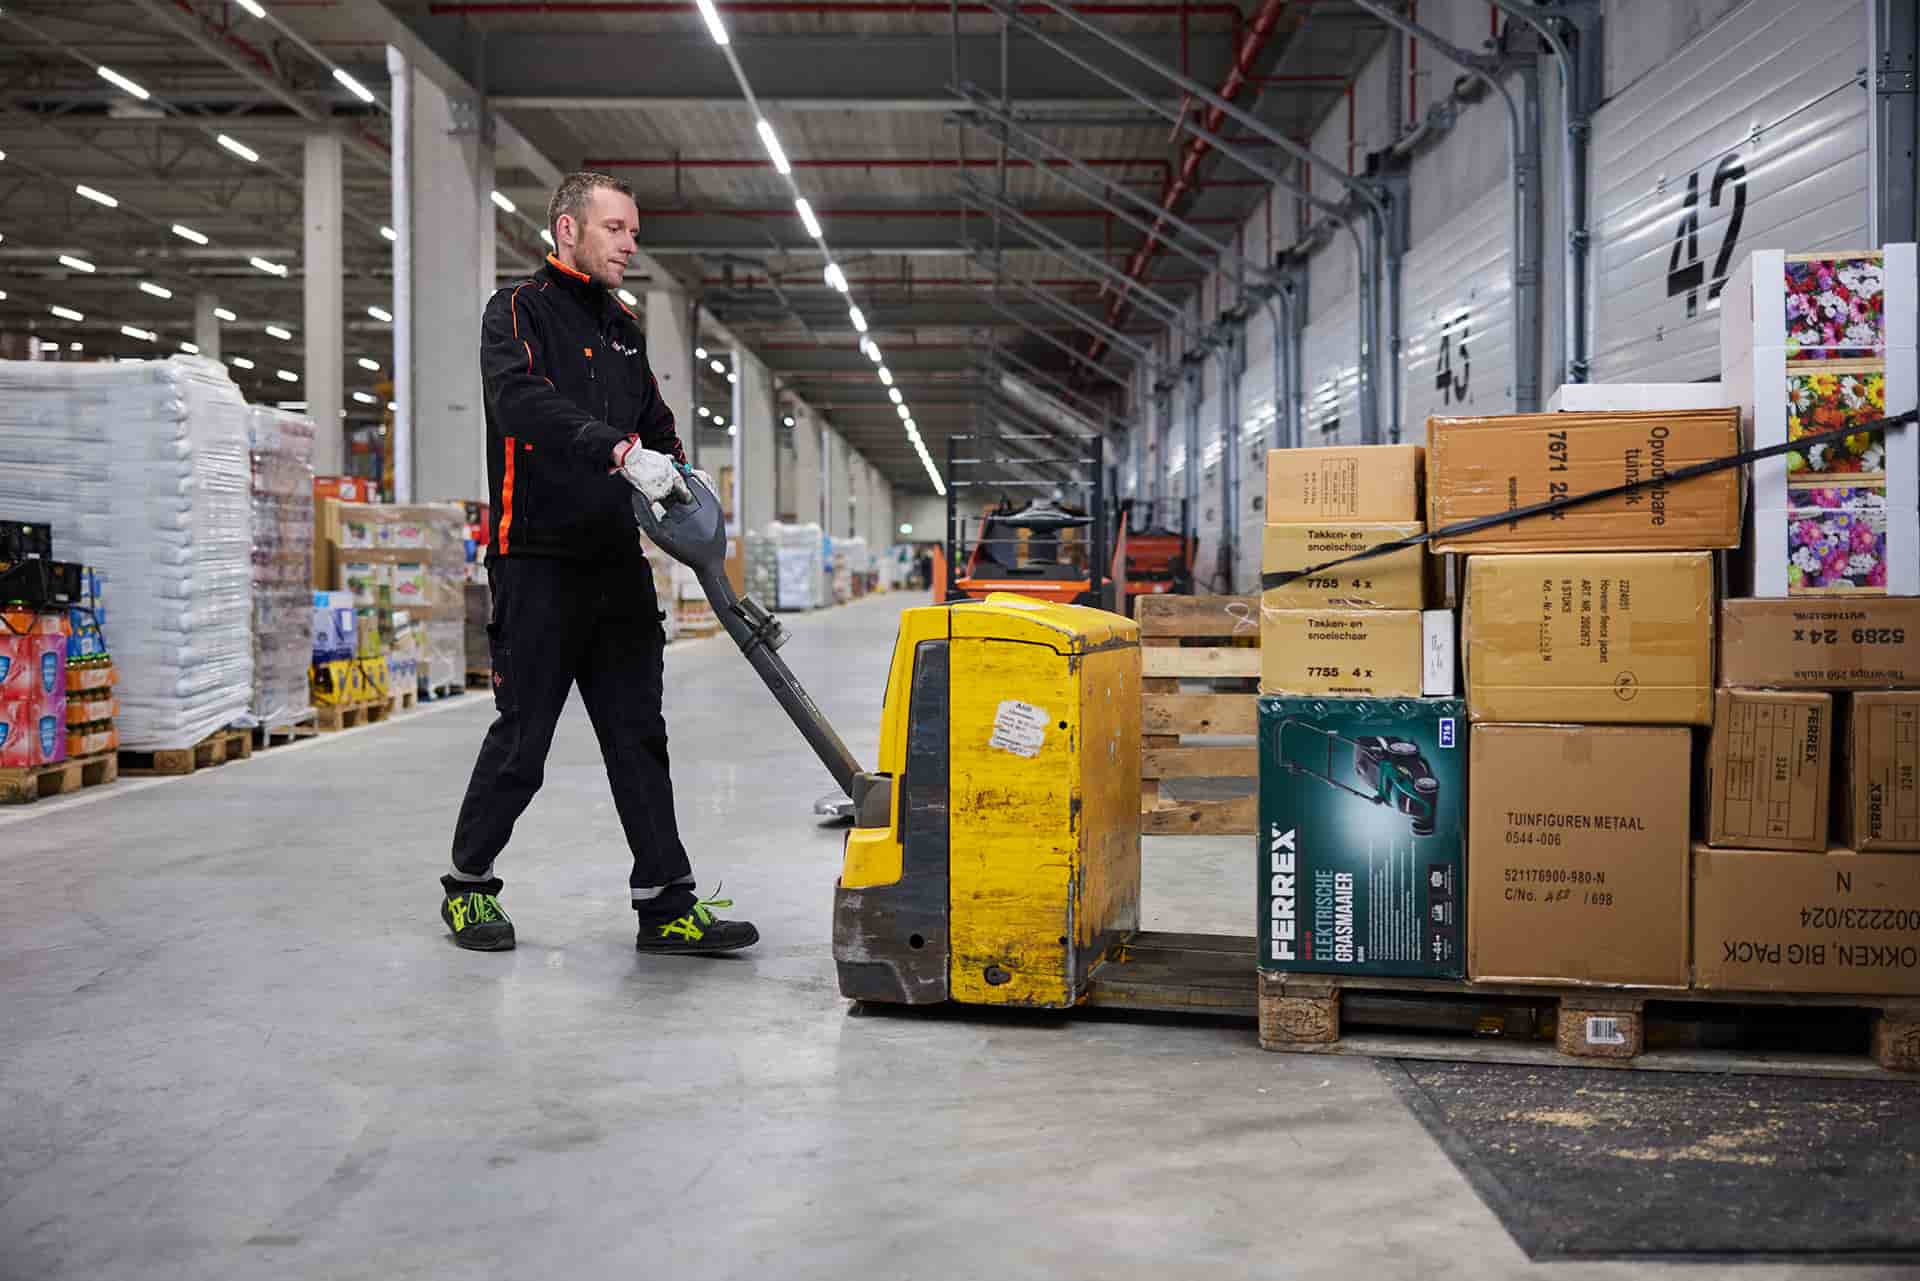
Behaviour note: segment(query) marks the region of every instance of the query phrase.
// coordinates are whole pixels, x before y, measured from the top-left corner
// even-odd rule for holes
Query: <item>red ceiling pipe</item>
[[[1162,213],[1156,218],[1152,233],[1130,259],[1126,271],[1128,278],[1139,281],[1163,245],[1159,234],[1165,225],[1165,214],[1174,212],[1196,188],[1199,168],[1212,145],[1196,136],[1188,141],[1177,177],[1162,195]],[[1269,41],[1289,0],[1265,0],[1240,40],[1234,63],[1217,91],[1217,96],[1229,102],[1235,101],[1252,74],[1252,69]],[[1117,328],[1129,305],[1124,292],[1117,292],[1108,309],[1108,324]],[[1218,133],[1226,114],[1217,106],[1209,106],[1200,123],[1209,133]],[[1091,340],[1089,356],[1097,360],[1107,347],[1105,340],[1097,337]],[[1230,219],[1210,221],[1235,222]]]

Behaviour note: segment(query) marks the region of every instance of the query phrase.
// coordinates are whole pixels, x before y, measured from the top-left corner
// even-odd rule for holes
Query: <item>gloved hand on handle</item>
[[[633,487],[654,503],[656,515],[664,518],[663,503],[676,496],[680,501],[691,502],[693,497],[674,460],[665,454],[647,449],[635,442],[627,441],[614,449],[615,466]]]
[[[699,469],[691,469],[691,474],[699,480],[716,499],[720,497],[717,484],[709,473]]]

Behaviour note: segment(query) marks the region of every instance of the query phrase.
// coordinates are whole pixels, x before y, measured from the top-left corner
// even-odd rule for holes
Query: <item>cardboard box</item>
[[[1424,519],[1421,497],[1423,449],[1415,445],[1381,445],[1273,450],[1267,454],[1266,520],[1275,524],[1334,520],[1341,521],[1405,523]]]
[[[1850,848],[1863,852],[1920,850],[1920,691],[1869,691],[1843,696],[1845,710],[1841,749],[1840,839]]]
[[[1547,412],[1661,412],[1721,408],[1736,404],[1718,382],[1689,383],[1596,383],[1566,384],[1557,389],[1546,405]]]
[[[1882,689],[1920,686],[1920,598],[1866,598],[1786,600],[1730,599],[1721,603],[1720,680],[1725,686],[1798,689]]]
[[[428,565],[421,562],[403,562],[391,566],[391,593],[393,606],[417,614],[432,609],[436,603],[433,594],[433,579]]]
[[[1261,622],[1261,693],[1419,698],[1424,682],[1424,623],[1419,611],[1347,610],[1263,610]]]
[[[313,633],[313,663],[323,664],[351,659],[355,654],[356,635],[355,612],[352,594],[344,591],[315,591],[314,596]]]
[[[1351,564],[1262,593],[1262,606],[1278,609],[1345,608],[1354,609],[1421,609],[1426,605],[1426,579],[1423,549],[1416,547]],[[1327,522],[1268,524],[1264,530],[1262,572],[1298,572],[1422,533],[1424,526],[1416,522],[1405,523]]]
[[[1457,700],[1261,698],[1259,705],[1260,798],[1258,964],[1263,970],[1458,978],[1463,971],[1464,829],[1468,785],[1464,709]]]
[[[1744,257],[1729,278],[1721,294],[1720,343],[1723,372],[1756,351],[1779,349],[1795,360],[1874,358],[1890,348],[1916,347],[1916,255],[1913,243],[1896,243],[1879,250],[1841,250],[1789,255],[1780,250],[1762,250]]]
[[[1680,987],[1688,984],[1688,951],[1691,737],[1686,729],[1609,726],[1475,724],[1472,733],[1472,774],[1476,782],[1470,801],[1469,973],[1476,980]]]
[[[1833,699],[1830,694],[1724,689],[1717,692],[1704,791],[1707,811],[1706,841],[1715,846],[1823,852],[1828,846],[1834,717]]]
[[[1920,858],[1899,854],[1875,854],[1838,850],[1818,854],[1697,848],[1693,855],[1694,930],[1693,967],[1695,986],[1711,990],[1920,996]]]
[[[356,608],[371,608],[391,604],[394,578],[394,566],[359,560],[349,560],[340,564],[339,587],[350,595]]]
[[[1712,557],[1706,553],[1652,553],[1635,555],[1574,554],[1476,556],[1469,558],[1463,644],[1469,701],[1475,721],[1707,725],[1712,722],[1714,593]]]
[[[1734,408],[1663,413],[1546,413],[1474,418],[1429,418],[1427,526],[1437,532],[1444,526],[1640,480],[1740,452],[1739,413]],[[1722,549],[1740,546],[1742,531],[1742,472],[1738,468],[1550,515],[1498,525],[1467,536],[1435,539],[1435,552],[1641,551]]]

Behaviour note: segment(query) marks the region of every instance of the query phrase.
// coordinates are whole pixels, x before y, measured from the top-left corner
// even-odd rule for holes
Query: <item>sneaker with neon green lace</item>
[[[757,928],[748,922],[724,920],[714,915],[713,909],[733,907],[731,899],[699,899],[689,913],[663,924],[641,924],[636,943],[637,949],[644,952],[708,956],[734,952],[753,946],[759,939]]]
[[[454,943],[463,948],[486,951],[503,951],[515,948],[515,927],[500,905],[497,897],[504,884],[497,877],[484,882],[460,882],[448,876],[441,879],[445,894],[441,907],[441,916],[453,934]]]

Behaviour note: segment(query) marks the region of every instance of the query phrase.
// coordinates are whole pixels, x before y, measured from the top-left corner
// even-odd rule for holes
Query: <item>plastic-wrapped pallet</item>
[[[247,405],[220,363],[176,356],[165,361],[116,363],[0,362],[0,508],[16,519],[50,522],[63,558],[92,564],[113,587],[113,648],[117,665],[120,745],[139,750],[182,749],[247,716],[252,694],[250,483]]]
[[[764,533],[748,532],[744,537],[744,580],[745,592],[765,604],[777,605],[779,597],[779,575],[778,546],[770,536]]]
[[[825,577],[822,549],[822,532],[818,524],[785,524],[776,522],[769,525],[767,537],[775,549],[776,567],[776,586],[772,602],[775,608],[784,611],[814,610],[826,603],[821,592]]]
[[[260,724],[276,728],[303,722],[312,713],[308,672],[311,659],[312,571],[314,523],[312,455],[316,425],[307,416],[257,405],[249,410],[252,520],[253,677],[252,714]]]

